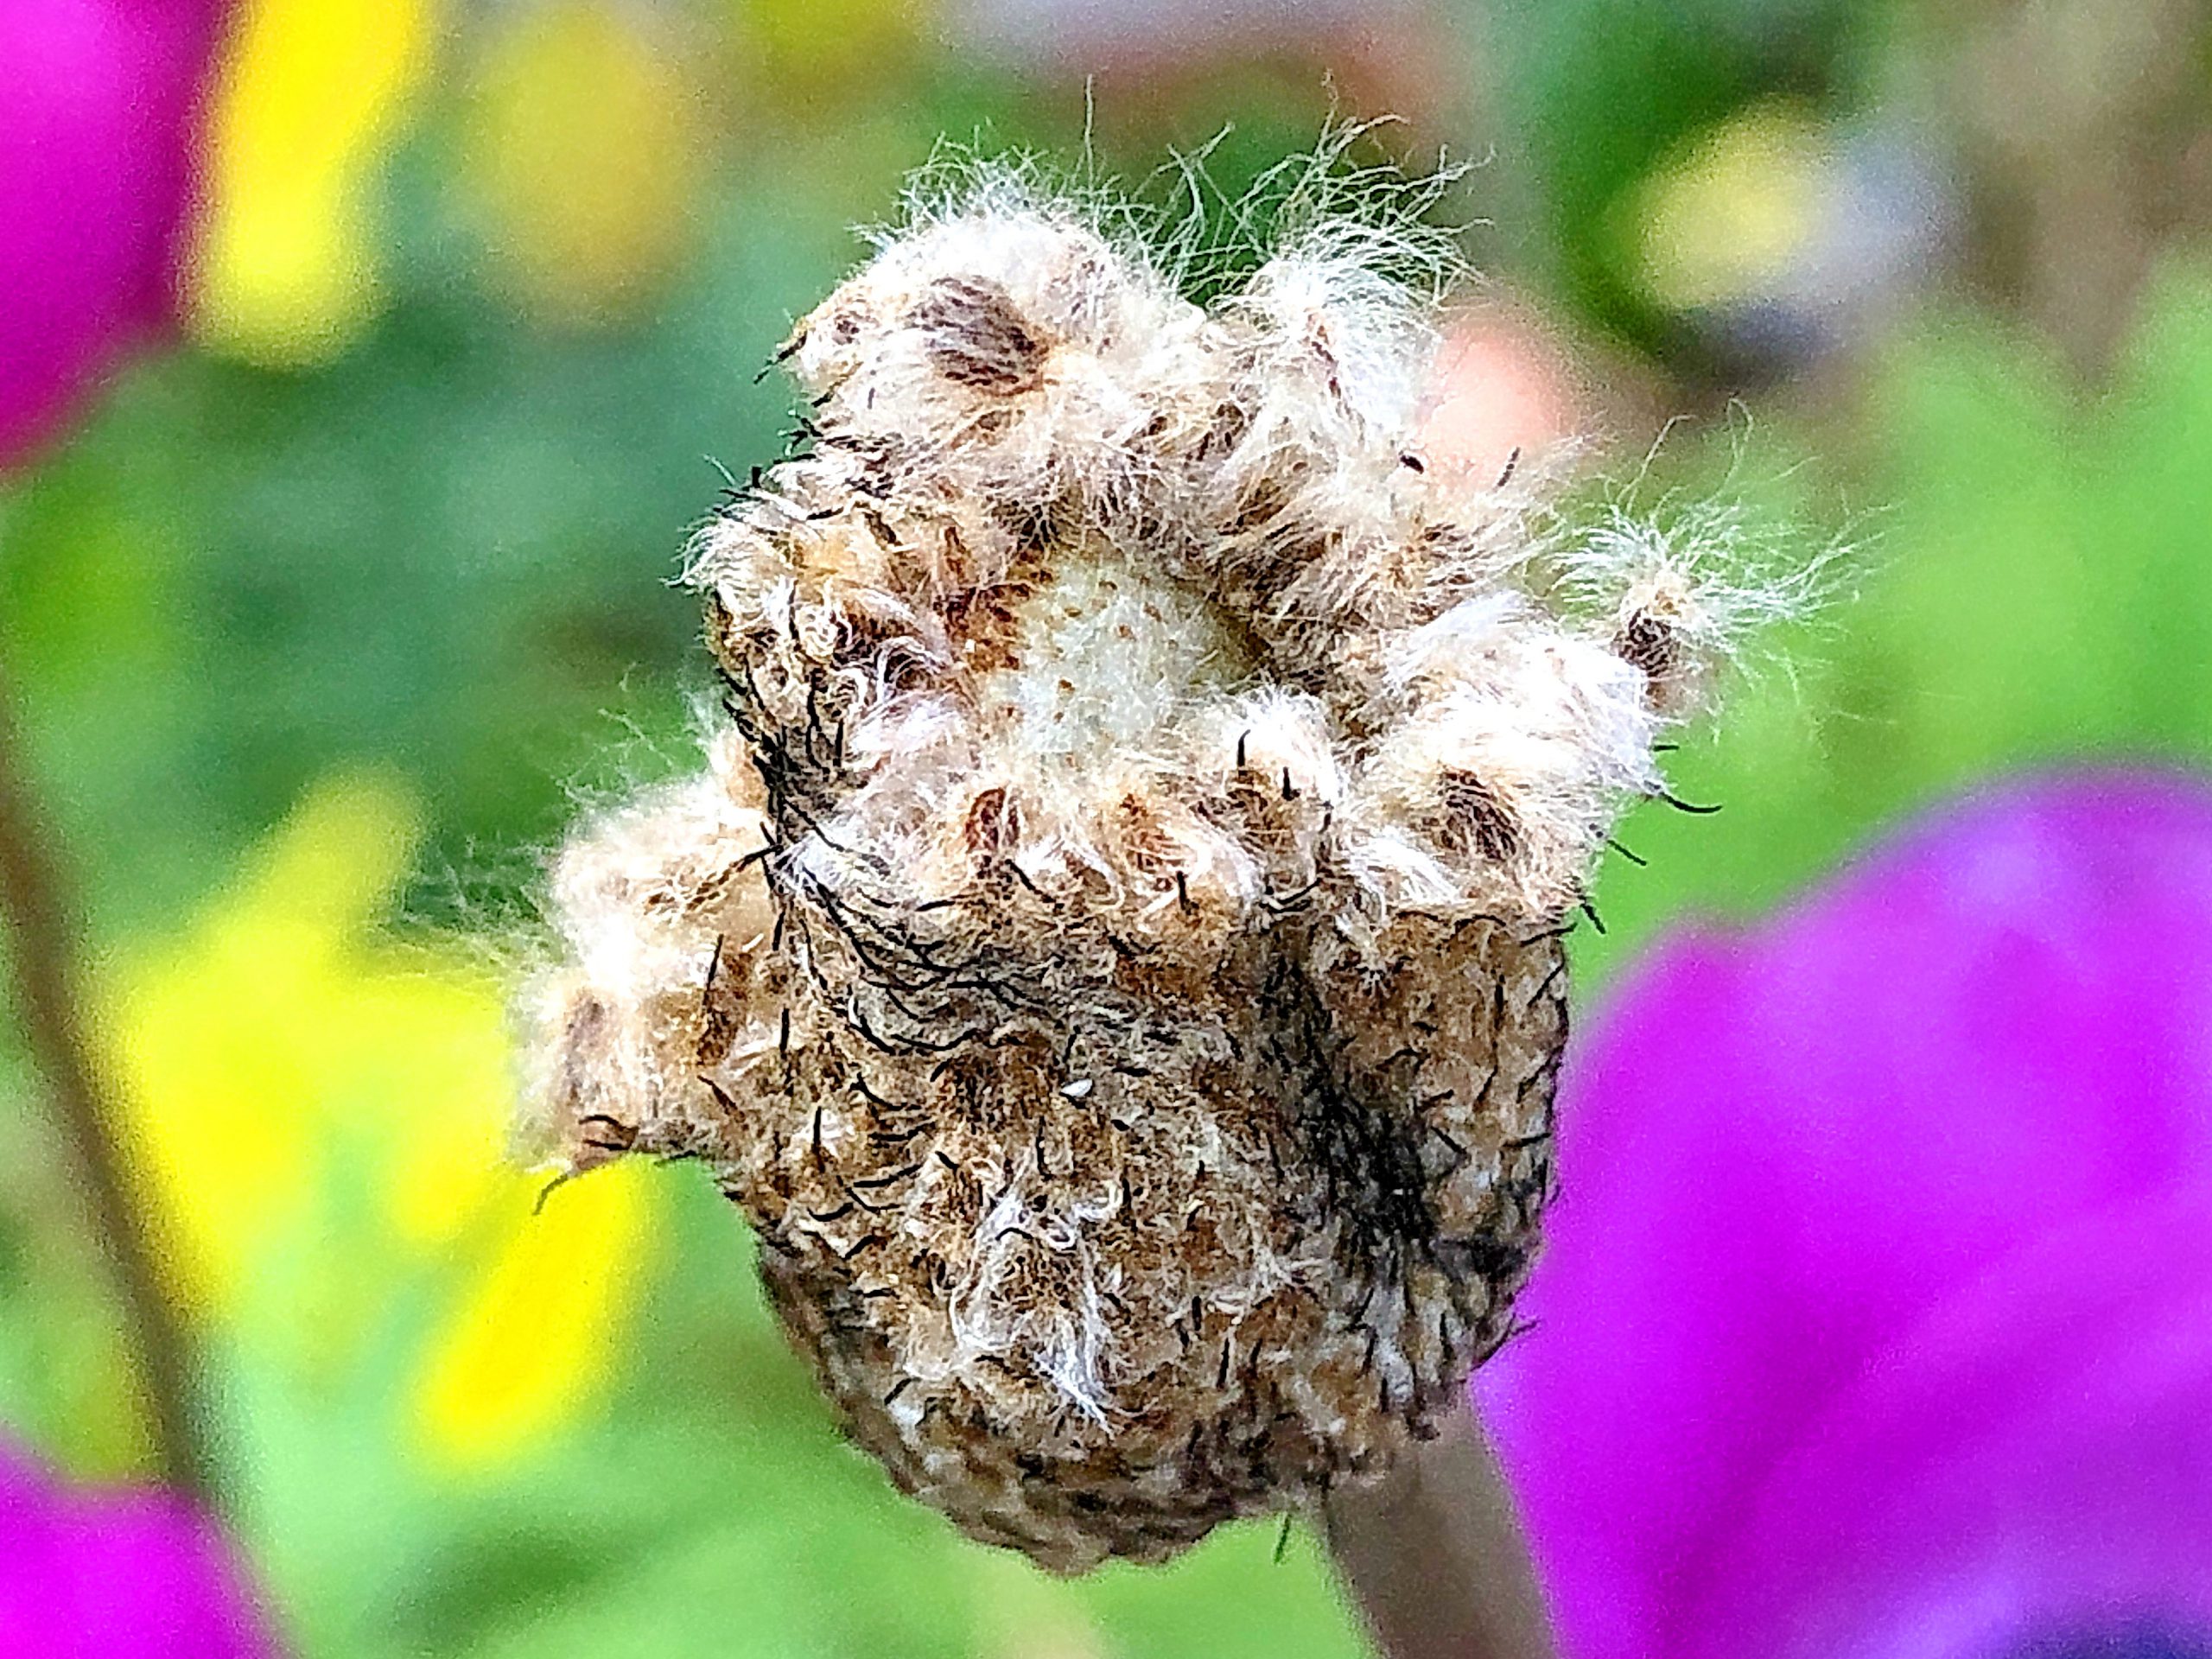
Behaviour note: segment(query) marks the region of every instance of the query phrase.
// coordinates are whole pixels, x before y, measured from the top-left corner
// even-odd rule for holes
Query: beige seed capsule
[[[729,717],[704,773],[588,824],[560,857],[552,898],[567,958],[534,988],[537,1133],[575,1170],[632,1152],[699,1158],[757,1228],[772,1301],[857,1443],[967,1532],[1070,1573],[1111,1556],[1163,1560],[1229,1517],[1317,1503],[1458,1409],[1466,1374],[1505,1337],[1550,1186],[1552,1092],[1567,1030],[1563,925],[1622,801],[1658,791],[1653,740],[1703,679],[1691,571],[1656,537],[1616,584],[1630,608],[1560,615],[1531,498],[1420,460],[1415,395],[1433,352],[1430,297],[1376,268],[1390,238],[1316,219],[1210,309],[1181,297],[1143,251],[999,177],[917,219],[798,327],[789,360],[815,403],[813,441],[702,532],[692,563]]]

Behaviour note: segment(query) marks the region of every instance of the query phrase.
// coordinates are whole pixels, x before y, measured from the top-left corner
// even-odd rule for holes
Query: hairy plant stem
[[[118,1300],[158,1473],[168,1487],[206,1507],[214,1500],[213,1466],[195,1405],[194,1367],[188,1332],[162,1286],[155,1240],[137,1202],[109,1101],[77,1001],[82,978],[60,870],[32,799],[4,664],[0,664],[0,912],[11,940],[16,1007],[29,1057],[45,1080],[55,1128],[63,1141]]]
[[[1555,1659],[1557,1650],[1511,1498],[1471,1410],[1450,1416],[1437,1439],[1413,1448],[1379,1486],[1338,1493],[1327,1507],[1327,1531],[1339,1572],[1358,1603],[1382,1659]]]

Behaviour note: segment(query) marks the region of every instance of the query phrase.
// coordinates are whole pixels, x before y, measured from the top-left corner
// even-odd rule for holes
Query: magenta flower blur
[[[81,1492],[65,1490],[16,1452],[0,1448],[0,1659],[265,1659],[276,1652],[218,1534],[178,1499],[154,1491]]]
[[[0,0],[0,58],[7,84],[0,103],[0,468],[20,461],[123,346],[172,315],[176,257],[190,191],[198,103],[223,10],[218,0]]]
[[[1766,926],[1679,938],[1623,985],[1568,1067],[1560,1111],[1562,1195],[1525,1309],[1536,1325],[1480,1377],[1476,1395],[1517,1493],[1570,1659],[2212,1659],[2212,791],[2177,778],[2102,774],[2014,784],[1939,813]]]

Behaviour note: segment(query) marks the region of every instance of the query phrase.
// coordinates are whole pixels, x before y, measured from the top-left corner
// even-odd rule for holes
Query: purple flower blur
[[[0,57],[9,87],[0,104],[0,468],[18,462],[131,339],[164,322],[174,310],[174,271],[190,188],[196,106],[223,9],[218,0],[0,0]]]
[[[1570,1659],[2059,1659],[2212,1655],[2212,791],[2178,779],[2107,773],[2015,784],[1940,813],[1763,928],[1680,938],[1624,984],[1570,1065],[1560,1114],[1562,1195],[1528,1302],[1535,1327],[1482,1375],[1476,1395],[1517,1495]]]
[[[153,1491],[92,1494],[66,1492],[16,1453],[0,1449],[0,1659],[261,1659],[276,1652],[217,1535],[179,1500]]]

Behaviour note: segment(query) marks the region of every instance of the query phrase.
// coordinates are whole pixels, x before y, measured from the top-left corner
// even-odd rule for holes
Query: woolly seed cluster
[[[1694,703],[1726,624],[1666,537],[1621,531],[1580,551],[1546,530],[1533,489],[1427,462],[1415,433],[1435,344],[1432,287],[1389,274],[1406,238],[1368,219],[1300,215],[1246,281],[1205,307],[1183,296],[1161,257],[1100,215],[998,175],[914,212],[791,335],[785,357],[813,408],[804,443],[710,521],[690,563],[728,711],[703,772],[587,823],[557,860],[552,898],[568,957],[536,986],[538,1133],[575,1173],[629,1153],[701,1160],[754,1224],[771,1300],[856,1441],[968,1533],[1071,1573],[1111,1555],[1162,1560],[1232,1516],[1317,1502],[1460,1408],[1463,1379],[1505,1337],[1551,1180],[1551,1099],[1567,1025],[1562,926],[1622,803],[1660,792],[1654,739]]]

